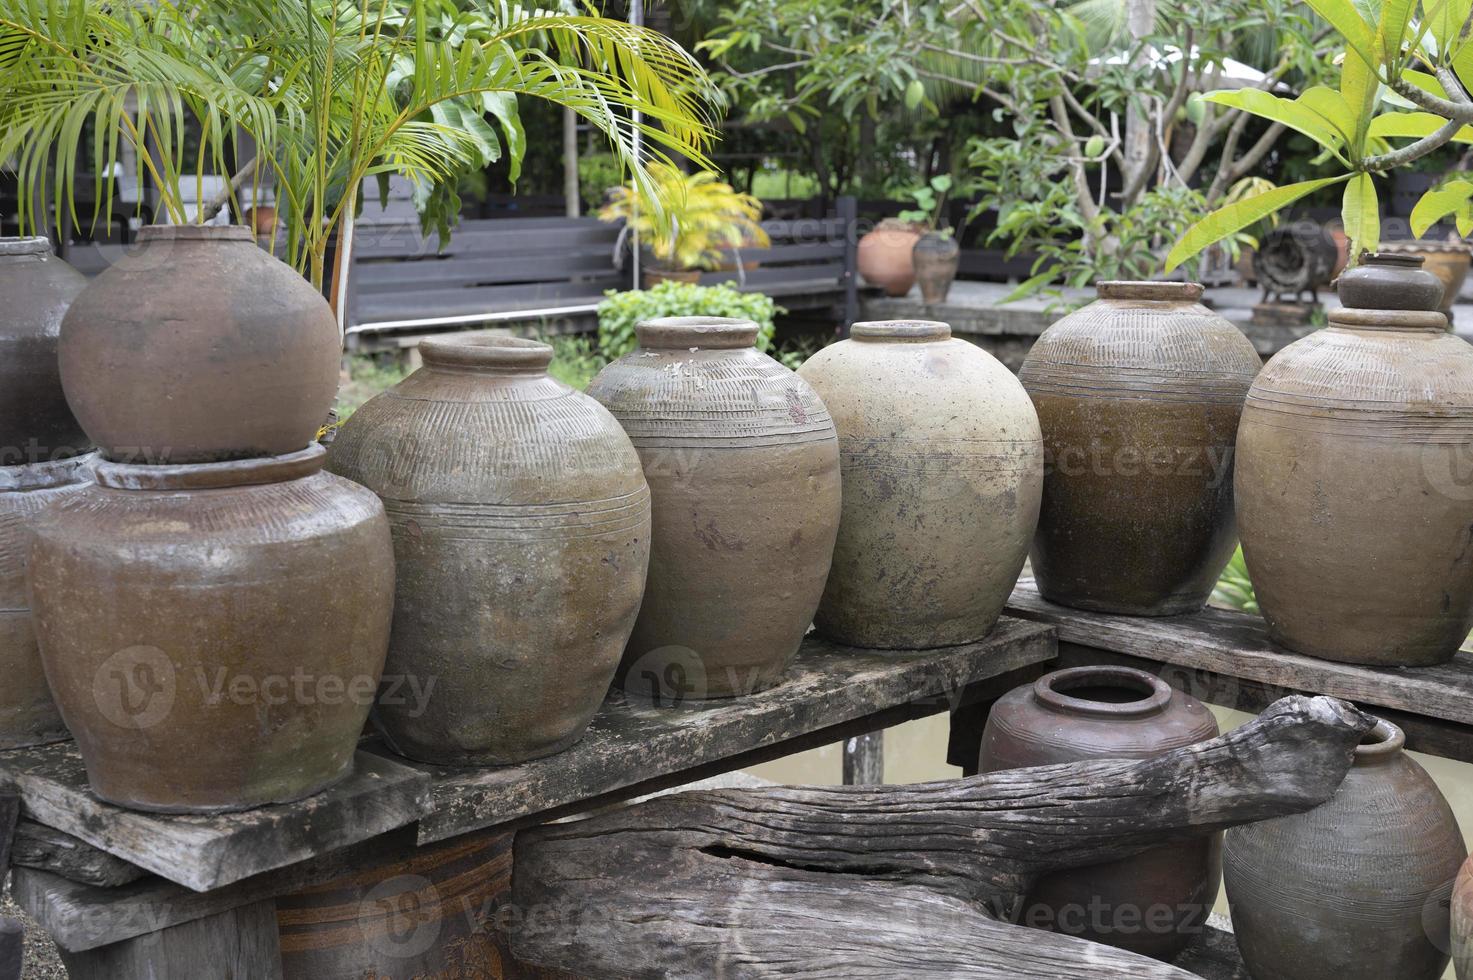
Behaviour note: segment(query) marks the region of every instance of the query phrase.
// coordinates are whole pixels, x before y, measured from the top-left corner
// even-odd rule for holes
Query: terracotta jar
[[[286,980],[456,980],[463,978],[498,978],[502,980],[563,980],[574,975],[527,966],[512,958],[501,923],[509,921],[513,833],[489,830],[418,849],[405,859],[386,861],[275,900],[280,935],[282,975]]]
[[[960,246],[951,234],[933,231],[919,237],[913,249],[913,265],[924,303],[931,305],[944,303],[958,272],[960,259]]]
[[[32,607],[48,683],[85,762],[92,790],[102,799],[132,808],[168,812],[218,812],[292,800],[314,794],[347,774],[381,674],[388,640],[394,577],[392,546],[382,504],[370,491],[322,471],[326,453],[316,446],[284,457],[179,466],[98,463],[95,483],[57,502],[36,519],[30,558]]]
[[[17,466],[76,456],[91,447],[66,402],[57,365],[57,348],[62,319],[73,300],[87,284],[83,276],[55,255],[47,238],[0,238],[0,293],[6,308],[0,314],[0,466]]]
[[[88,482],[88,456],[30,465],[0,467],[0,675],[5,678],[0,690],[0,749],[48,743],[69,737],[48,688],[35,637],[26,586],[26,568],[32,522],[45,507],[80,491]]]
[[[1224,875],[1238,947],[1254,980],[1438,980],[1448,965],[1447,897],[1467,851],[1452,811],[1428,774],[1403,752],[1403,732],[1382,720],[1357,749],[1352,769],[1329,802],[1307,813],[1264,821],[1228,830],[1224,851]]]
[[[1451,929],[1452,957],[1456,970],[1457,980],[1473,980],[1473,859],[1469,859],[1462,868],[1456,881],[1451,904]]]
[[[982,772],[1101,759],[1146,759],[1218,736],[1218,725],[1209,710],[1197,700],[1145,672],[1124,667],[1104,666],[1060,670],[1012,691],[995,704],[984,730],[979,764]],[[1220,834],[1200,839],[1167,845],[1119,861],[1044,875],[1027,894],[1021,924],[1051,929],[1165,960],[1176,956],[1195,938],[1215,901],[1220,880],[1219,856]]]
[[[530,340],[497,338],[426,340],[419,345],[425,367],[362,406],[339,430],[330,453],[332,471],[371,488],[383,499],[394,535],[397,575],[395,611],[386,675],[435,682],[427,698],[384,698],[373,717],[395,751],[422,761],[447,765],[507,764],[556,753],[580,739],[606,694],[640,608],[650,549],[650,497],[638,456],[617,421],[597,402],[546,375],[553,348]]]
[[[1019,375],[1037,407],[1045,445],[1045,479],[1039,527],[1032,551],[1032,567],[1044,598],[1074,608],[1130,615],[1172,615],[1201,609],[1234,550],[1233,449],[1243,400],[1261,362],[1252,344],[1229,322],[1200,304],[1200,284],[1164,282],[1101,282],[1098,301],[1049,326],[1028,354]]]
[[[920,649],[967,643],[983,638],[995,624],[1023,566],[1037,519],[1042,480],[1042,445],[1034,406],[1016,378],[987,351],[952,336],[946,323],[889,321],[854,324],[850,339],[821,350],[803,365],[798,374],[812,385],[832,415],[839,434],[844,506],[832,569],[816,619],[818,628],[841,642],[859,647]]]
[[[1350,663],[1415,666],[1450,660],[1473,626],[1473,547],[1469,547],[1473,494],[1465,472],[1473,442],[1473,347],[1445,331],[1446,319],[1434,309],[1438,293],[1434,277],[1417,269],[1415,257],[1376,257],[1341,278],[1342,295],[1367,306],[1332,310],[1329,326],[1285,348],[1267,364],[1248,396],[1238,437],[1236,480],[1237,517],[1248,571],[1273,640],[1297,652]],[[1417,295],[1424,310],[1394,308]]]
[[[913,258],[914,249],[921,235],[911,224],[891,219],[885,219],[859,240],[857,248],[857,269],[869,285],[882,288],[887,295],[894,297],[905,296],[915,284],[916,274]]]
[[[603,369],[588,390],[617,417],[638,451],[652,493],[653,534],[649,576],[642,607],[619,673],[627,692],[675,699],[735,696],[774,686],[792,661],[819,603],[832,559],[841,506],[838,440],[829,413],[808,383],[753,347],[758,329],[751,321],[695,317],[650,320],[637,325],[638,349]]]
[[[313,440],[335,399],[341,342],[330,307],[301,276],[257,246],[250,229],[244,227],[148,226],[139,233],[139,246],[92,281],[72,305],[61,327],[60,370],[68,401],[82,427],[109,460],[177,464],[285,454],[305,449]]]

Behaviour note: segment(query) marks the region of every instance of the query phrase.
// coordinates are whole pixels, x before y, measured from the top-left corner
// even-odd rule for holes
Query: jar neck
[[[164,465],[98,462],[93,477],[99,486],[122,490],[161,491],[204,490],[287,482],[311,476],[321,471],[326,463],[326,450],[315,443],[305,449],[290,454],[213,463]]]
[[[1169,281],[1101,281],[1096,284],[1097,297],[1102,300],[1186,303],[1197,303],[1201,298],[1205,289],[1201,283]]]
[[[1375,727],[1363,737],[1361,743],[1355,748],[1353,764],[1355,768],[1361,768],[1387,764],[1403,756],[1405,745],[1405,734],[1399,727],[1383,719],[1377,718]]]
[[[0,258],[9,257],[32,256],[49,256],[53,254],[53,246],[48,237],[0,237]]]
[[[554,355],[553,348],[547,344],[519,338],[498,336],[469,338],[451,337],[421,341],[419,349],[426,368],[438,372],[480,375],[490,377],[544,377]]]
[[[147,225],[140,229],[136,240],[141,244],[158,244],[174,242],[206,243],[243,242],[254,245],[255,239],[250,229],[242,225],[225,225],[221,226],[192,224],[175,225]]]
[[[713,317],[672,317],[647,320],[635,326],[639,347],[652,350],[713,349],[738,349],[754,347],[759,329],[755,322],[745,319]]]
[[[861,342],[898,343],[923,343],[949,340],[952,335],[950,326],[944,322],[913,320],[855,322],[850,331],[850,339]]]
[[[1159,713],[1170,703],[1174,691],[1163,681],[1145,672],[1131,668],[1110,666],[1095,666],[1068,669],[1049,674],[1035,682],[1033,691],[1037,700],[1054,710],[1069,714],[1116,719],[1145,717]]]
[[[0,492],[23,492],[50,489],[75,484],[87,478],[89,469],[95,464],[96,456],[89,454],[57,460],[30,463],[12,466],[0,466]]]
[[[1331,326],[1360,331],[1379,331],[1418,334],[1445,334],[1448,326],[1448,318],[1442,312],[1419,310],[1386,310],[1351,308],[1341,308],[1330,312],[1328,318]]]

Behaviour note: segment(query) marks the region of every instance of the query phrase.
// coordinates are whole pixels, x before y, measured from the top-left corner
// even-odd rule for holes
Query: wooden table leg
[[[884,732],[880,730],[852,737],[843,743],[843,785],[876,785],[884,783]]]
[[[192,980],[282,980],[282,966],[274,900],[265,900],[106,946],[78,953],[61,952],[71,980],[150,980],[154,978],[188,977]]]

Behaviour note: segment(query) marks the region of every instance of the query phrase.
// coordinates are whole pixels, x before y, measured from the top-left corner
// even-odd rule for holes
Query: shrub
[[[771,350],[776,315],[787,312],[761,293],[742,293],[726,283],[711,287],[667,281],[649,290],[609,291],[598,308],[600,349],[604,357],[614,361],[637,347],[635,329],[637,323],[654,318],[684,316],[710,316],[749,319],[759,324],[757,348],[765,352]]]

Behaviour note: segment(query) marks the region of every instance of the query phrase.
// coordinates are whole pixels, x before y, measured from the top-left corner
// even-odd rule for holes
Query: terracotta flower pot
[[[1061,670],[1010,692],[995,704],[984,730],[979,767],[985,772],[1098,759],[1146,759],[1218,736],[1218,727],[1211,713],[1199,701],[1140,670],[1106,666]],[[1215,901],[1220,879],[1219,836],[1161,846],[1133,857],[1088,868],[1044,875],[1027,894],[1021,922],[1168,960],[1182,951],[1195,937]]]
[[[1261,362],[1252,344],[1232,324],[1200,304],[1201,285],[1163,282],[1102,282],[1098,301],[1061,319],[1044,332],[1028,354],[1019,375],[1037,407],[1044,439],[1046,466],[1040,523],[1031,556],[1040,591],[1050,601],[1082,609],[1133,615],[1171,615],[1201,609],[1236,547],[1233,498],[1233,449],[1244,398]]]
[[[1403,752],[1404,737],[1399,729],[1383,720],[1357,750],[1353,767],[1331,801],[1307,813],[1269,820],[1228,830],[1224,851],[1224,875],[1238,947],[1255,980],[1439,980],[1449,963],[1446,902],[1467,850],[1452,810],[1426,772]]]
[[[293,453],[311,444],[332,403],[338,380],[340,340],[331,309],[301,276],[257,246],[248,227],[146,226],[139,235],[139,247],[93,280],[72,305],[62,326],[59,362],[67,399],[83,428],[108,459],[133,462],[192,463]]]
[[[97,464],[95,482],[57,502],[36,519],[30,558],[30,584],[37,634],[50,688],[85,762],[92,790],[102,799],[132,808],[169,812],[211,812],[247,808],[309,796],[346,776],[383,669],[393,602],[393,552],[383,506],[369,490],[322,471],[326,452],[315,446],[290,456],[186,466]]]
[[[937,305],[945,302],[958,271],[960,258],[960,247],[953,236],[933,231],[921,236],[913,247],[912,259],[917,281],[920,285],[923,302],[929,305]]]
[[[826,348],[809,359],[798,373],[812,385],[831,412],[839,434],[843,492],[843,513],[831,572],[816,621],[820,630],[844,643],[860,647],[916,649],[960,644],[980,639],[992,629],[1024,563],[1037,520],[1042,480],[1042,447],[1036,412],[1018,380],[991,355],[971,343],[953,339],[945,323],[893,321],[854,324],[851,339]]]
[[[422,341],[423,368],[362,406],[340,429],[331,450],[331,470],[372,489],[383,498],[394,534],[397,571],[395,614],[386,673],[436,681],[427,705],[387,699],[375,709],[375,720],[397,752],[422,761],[450,765],[509,764],[558,752],[580,738],[604,698],[634,624],[644,587],[650,546],[650,497],[638,456],[617,421],[597,402],[546,375],[554,351],[546,344],[510,338],[450,339]]]
[[[1299,653],[1352,663],[1413,666],[1450,660],[1473,626],[1473,549],[1466,544],[1473,521],[1473,492],[1466,481],[1465,461],[1473,450],[1473,347],[1446,332],[1446,318],[1435,310],[1441,285],[1409,256],[1374,258],[1339,281],[1342,298],[1355,305],[1331,312],[1329,326],[1286,347],[1267,364],[1249,394],[1239,429],[1236,472],[1237,519],[1249,574],[1273,640]],[[1400,308],[1419,301],[1422,310]]]
[[[637,326],[639,349],[603,369],[588,390],[618,418],[639,453],[652,495],[653,533],[650,569],[643,604],[620,671],[621,684],[631,693],[669,698],[725,697],[758,691],[776,684],[793,659],[818,605],[830,567],[841,514],[839,452],[834,423],[808,382],[753,348],[758,328],[751,321],[694,317],[651,320]]]
[[[47,238],[0,238],[0,294],[6,305],[0,316],[0,466],[16,466],[70,457],[86,452],[91,444],[73,416],[64,396],[57,361],[57,349],[63,315],[88,282],[82,275],[54,255]]]
[[[677,269],[646,265],[641,270],[642,287],[647,290],[653,288],[663,282],[675,282],[691,284],[698,284],[701,280],[704,271],[697,269]]]
[[[90,458],[84,457],[30,465],[0,467],[0,671],[5,681],[0,687],[0,749],[48,743],[69,737],[51,696],[38,651],[26,587],[27,555],[32,522],[47,506],[79,492],[89,480],[87,469]]]
[[[913,252],[921,234],[908,225],[890,222],[882,222],[859,240],[857,251],[858,270],[869,285],[882,288],[888,296],[897,297],[906,295],[916,282]]]

